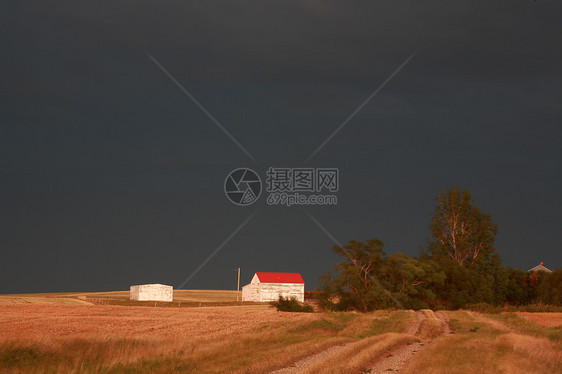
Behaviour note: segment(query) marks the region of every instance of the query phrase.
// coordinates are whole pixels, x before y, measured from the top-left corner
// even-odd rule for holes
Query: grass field
[[[380,331],[401,331],[412,315],[408,312],[391,313],[383,312],[366,314],[346,313],[281,313],[267,305],[235,306],[191,308],[155,308],[102,305],[0,304],[0,369],[12,373],[45,372],[89,372],[130,373],[134,372],[167,373],[173,372],[236,373],[248,372],[261,373],[284,367],[294,361],[335,345],[367,338],[365,331],[372,337]]]
[[[176,295],[185,303],[202,303],[201,307],[171,308],[90,303],[96,300],[124,300],[128,292],[0,295],[0,373],[266,373],[289,367],[298,361],[335,347],[340,347],[305,369],[294,372],[313,373],[366,373],[373,363],[396,347],[421,341],[425,346],[408,361],[402,373],[562,373],[562,313],[515,313],[487,314],[464,311],[442,311],[452,331],[451,335],[442,335],[441,323],[432,311],[422,311],[426,317],[415,334],[407,333],[416,317],[414,311],[380,311],[369,313],[282,313],[266,304],[256,305],[236,305],[234,291],[185,290]]]
[[[69,292],[49,293],[27,294],[14,294],[0,295],[0,304],[9,304],[22,303],[26,304],[35,303],[60,304],[66,305],[73,304],[100,304],[117,305],[140,306],[154,306],[155,302],[141,301],[133,301],[129,300],[129,291],[110,291],[108,292]],[[173,303],[155,303],[161,307],[215,306],[231,304],[234,305],[237,303],[237,292],[228,290],[174,290],[174,299]],[[241,298],[241,291],[239,295]]]

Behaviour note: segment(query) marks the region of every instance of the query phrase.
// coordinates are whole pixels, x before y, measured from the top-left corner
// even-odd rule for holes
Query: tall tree
[[[436,199],[437,204],[431,218],[431,224],[430,228],[435,241],[431,243],[430,250],[434,256],[440,256],[447,255],[462,267],[468,262],[473,263],[480,259],[486,259],[494,250],[493,245],[497,227],[492,221],[490,215],[484,213],[474,205],[473,199],[468,191],[462,191],[456,186],[438,195]]]

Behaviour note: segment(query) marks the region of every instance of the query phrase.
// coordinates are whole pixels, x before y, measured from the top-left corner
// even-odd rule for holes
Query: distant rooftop
[[[540,264],[536,266],[529,270],[527,271],[530,272],[537,272],[541,271],[545,272],[550,273],[553,271],[549,269],[544,266],[542,261]]]

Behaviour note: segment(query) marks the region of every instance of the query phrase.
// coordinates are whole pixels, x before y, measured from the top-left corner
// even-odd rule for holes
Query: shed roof
[[[257,272],[255,273],[261,283],[300,283],[304,284],[304,281],[299,273],[283,273],[261,272]]]

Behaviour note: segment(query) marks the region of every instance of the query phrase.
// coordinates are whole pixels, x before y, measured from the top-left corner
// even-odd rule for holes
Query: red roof
[[[256,274],[261,283],[304,283],[303,279],[299,273],[282,273],[260,272],[256,272]]]

